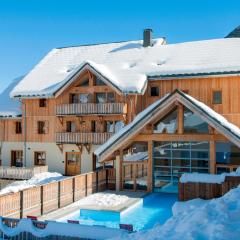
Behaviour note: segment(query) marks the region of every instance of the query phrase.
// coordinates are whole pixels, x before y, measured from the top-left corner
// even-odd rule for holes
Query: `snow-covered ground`
[[[121,195],[110,193],[104,192],[102,193],[96,193],[89,196],[79,201],[78,202],[79,205],[91,205],[97,207],[115,207],[125,203],[129,200],[129,197],[125,195]]]
[[[17,181],[12,183],[8,185],[0,191],[0,195],[6,194],[7,193],[16,192],[39,185],[45,184],[51,182],[57,181],[62,179],[64,178],[66,178],[59,173],[53,172],[44,172],[39,174],[34,175],[31,179],[22,181]]]
[[[213,240],[240,239],[240,186],[230,191],[222,197],[210,200],[206,200],[196,199],[185,202],[176,202],[173,207],[173,215],[163,226],[157,225],[152,229],[149,230],[131,234],[126,237],[120,239],[129,240],[152,240],[157,239],[161,240],[165,239],[172,240],[184,239],[185,240]]]

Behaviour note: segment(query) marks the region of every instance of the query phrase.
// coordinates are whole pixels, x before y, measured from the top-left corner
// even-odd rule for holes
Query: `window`
[[[106,132],[111,133],[115,132],[114,131],[114,122],[112,121],[107,121],[106,124]]]
[[[90,94],[86,93],[81,93],[79,96],[79,102],[82,103],[89,103],[90,101]]]
[[[151,87],[150,91],[152,92],[150,92],[151,96],[159,96],[159,87],[158,87],[154,86],[156,87]]]
[[[115,94],[112,92],[108,92],[110,93],[96,93],[96,103],[108,103],[106,102],[110,103],[114,103],[115,101]]]
[[[222,91],[213,91],[213,99],[212,100],[213,104],[222,104]]]
[[[154,125],[154,132],[157,133],[175,133],[177,131],[178,125],[178,119],[177,121],[178,111],[176,107],[175,109],[158,122]]]
[[[39,99],[39,107],[46,107],[47,103],[46,99]]]
[[[96,86],[102,86],[106,85],[100,78],[96,78],[95,83]]]
[[[39,121],[37,122],[38,134],[45,134],[46,132],[46,122],[44,121]]]
[[[204,121],[196,114],[191,111],[185,107],[184,108],[184,133],[209,133],[209,129],[208,124]]]
[[[23,152],[22,150],[19,150],[15,151],[11,151],[11,166],[20,167],[24,166],[23,165]]]
[[[78,95],[76,94],[70,94],[69,97],[69,102],[70,104],[77,103],[78,103]]]
[[[84,78],[80,84],[77,86],[81,87],[85,87],[89,86],[89,79],[88,78]]]
[[[67,125],[66,130],[68,132],[76,132],[76,126],[75,122],[71,121],[67,121],[66,124]]]
[[[44,152],[34,152],[34,161],[35,165],[40,166],[42,166],[46,165],[46,153]]]
[[[16,122],[15,125],[15,133],[17,134],[21,134],[22,132],[22,126],[21,122]]]

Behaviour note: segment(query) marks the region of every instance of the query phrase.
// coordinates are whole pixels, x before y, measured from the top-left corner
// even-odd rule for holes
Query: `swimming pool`
[[[68,218],[69,219],[74,220],[79,220],[80,224],[91,225],[100,225],[113,228],[119,228],[119,224],[132,224],[135,231],[150,229],[157,223],[163,224],[166,220],[172,216],[172,208],[173,204],[177,201],[177,195],[168,193],[153,193],[144,197],[143,200],[126,210],[121,212],[107,211],[102,211],[82,209],[65,219],[66,222]]]

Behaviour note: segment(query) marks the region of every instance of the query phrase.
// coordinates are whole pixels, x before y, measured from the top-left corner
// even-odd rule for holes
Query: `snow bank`
[[[196,199],[185,202],[178,202],[173,205],[173,215],[163,226],[157,225],[152,229],[132,234],[121,239],[128,240],[151,240],[155,239],[164,240],[166,239],[171,240],[185,239],[183,240],[217,240],[236,239],[240,239],[240,198],[240,189],[239,187],[232,190],[220,198],[209,200]]]
[[[191,182],[208,183],[215,183],[220,184],[224,182],[226,176],[240,176],[240,168],[239,166],[235,172],[227,173],[223,173],[219,175],[210,174],[196,173],[186,173],[182,174],[181,179],[180,177],[180,182],[183,183]]]
[[[21,191],[21,190],[44,184],[56,181],[66,178],[59,173],[53,172],[44,172],[39,174],[34,175],[31,179],[22,181],[17,181],[12,183],[8,185],[0,191],[0,195],[6,194],[8,193]]]
[[[124,203],[129,200],[129,197],[128,197],[124,195],[119,195],[105,192],[103,193],[96,193],[89,196],[83,199],[78,202],[79,205],[90,205],[100,207],[115,207]]]

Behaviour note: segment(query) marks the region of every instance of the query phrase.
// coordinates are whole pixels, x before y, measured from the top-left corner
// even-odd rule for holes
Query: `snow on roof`
[[[16,117],[20,115],[21,115],[21,110],[19,101],[15,99],[11,99],[9,95],[12,90],[23,78],[21,77],[14,79],[5,90],[4,89],[2,93],[0,93],[0,118],[3,117],[5,118],[10,117]]]
[[[177,100],[182,101],[183,104],[190,105],[190,103],[200,112],[201,116],[206,118],[213,123],[214,123],[215,127],[216,128],[220,126],[219,132],[225,136],[226,132],[232,137],[232,141],[240,146],[240,128],[230,122],[220,114],[216,112],[205,104],[177,89],[170,94],[168,94],[163,97],[149,106],[144,110],[137,115],[134,120],[119,131],[110,138],[102,145],[98,148],[94,152],[98,157],[103,156],[106,152],[111,151],[110,148],[116,146],[120,142],[128,140],[127,137],[131,136],[130,131],[134,131],[136,134],[137,128],[141,128],[145,126],[146,122],[153,117],[156,113],[156,111],[160,111],[163,103],[171,99],[176,93],[177,97],[178,95]],[[226,131],[223,133],[221,132]]]
[[[71,79],[84,64],[89,64],[104,76],[114,85],[118,87],[122,92],[127,93],[131,92],[136,93],[143,93],[145,89],[147,78],[157,76],[169,76],[178,74],[215,73],[236,73],[240,72],[240,39],[236,38],[230,38],[170,44],[166,45],[164,38],[154,39],[154,46],[144,48],[141,41],[131,41],[115,43],[92,45],[54,49],[47,54],[40,62],[14,89],[11,94],[12,97],[26,96],[53,96],[55,92]]]

